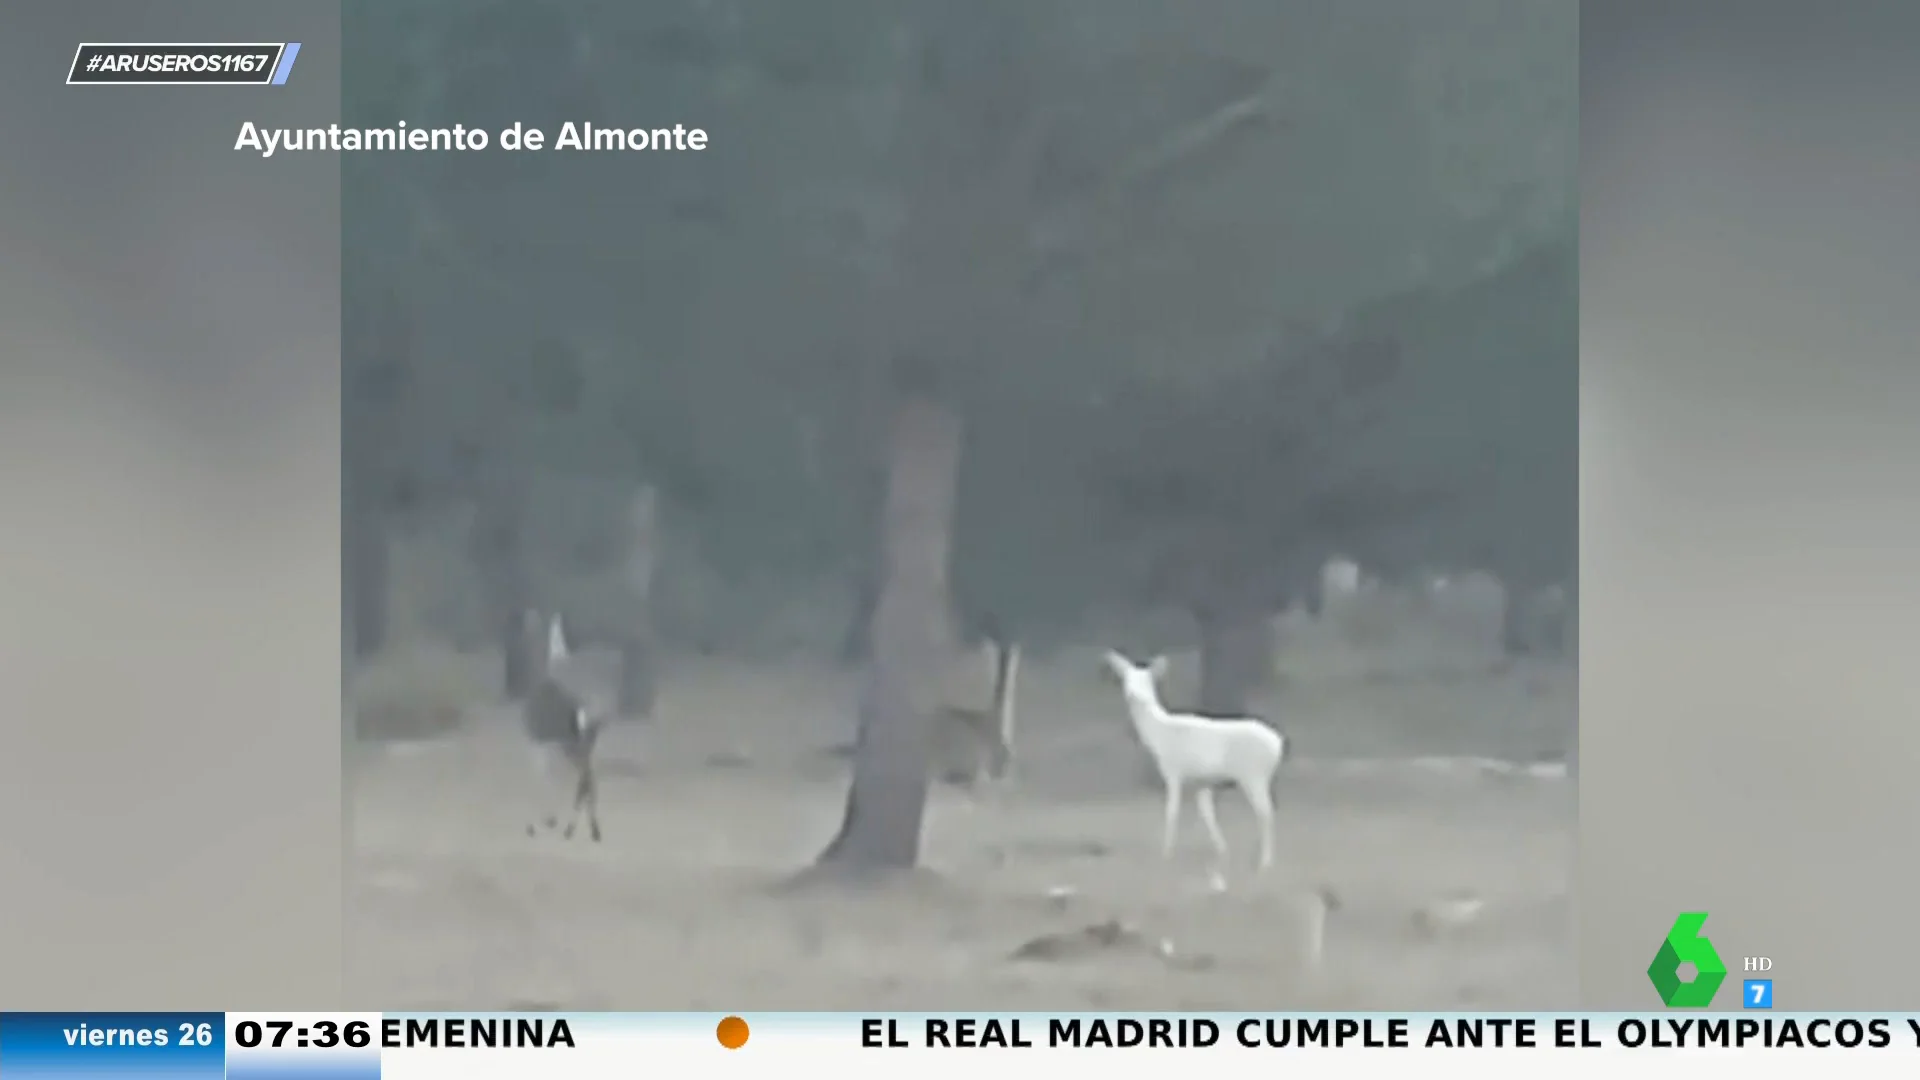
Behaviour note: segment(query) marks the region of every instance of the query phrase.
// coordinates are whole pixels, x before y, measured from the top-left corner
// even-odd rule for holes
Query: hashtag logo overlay
[[[284,85],[300,48],[298,43],[215,44],[81,43],[76,50],[67,79],[67,84],[144,85]]]
[[[1728,972],[1711,941],[1701,932],[1708,917],[1705,912],[1691,912],[1677,917],[1649,967],[1647,973],[1663,1003],[1671,1008],[1705,1008],[1711,1004]],[[1683,980],[1681,969],[1684,963],[1695,967],[1692,980]]]

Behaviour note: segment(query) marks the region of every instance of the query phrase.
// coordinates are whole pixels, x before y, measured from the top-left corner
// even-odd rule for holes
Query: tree
[[[1074,568],[1100,564],[1099,587],[1112,592],[1132,565],[1146,594],[1193,609],[1201,628],[1203,709],[1237,713],[1271,657],[1268,615],[1306,588],[1323,557],[1370,534],[1420,531],[1424,519],[1459,512],[1479,479],[1433,440],[1478,443],[1474,405],[1495,399],[1494,384],[1477,381],[1437,436],[1419,418],[1431,405],[1395,389],[1446,377],[1397,369],[1444,366],[1457,357],[1400,348],[1406,335],[1356,317],[1382,296],[1440,296],[1514,259],[1571,201],[1573,9],[1565,4],[1521,9],[1492,0],[1472,6],[1473,34],[1456,33],[1440,15],[1369,7],[1349,12],[1235,9],[1224,31],[1166,25],[1155,46],[1079,56],[1082,95],[1066,94],[1067,137],[1047,146],[1046,160],[1096,197],[1058,199],[1038,212],[1039,274],[1026,325],[1054,376],[1024,387],[1027,395],[1054,395],[1085,422],[1050,426],[1121,433],[1099,468],[1122,482],[1096,516],[1100,536],[1128,536],[1138,553],[1105,561],[1039,544],[1001,544],[1005,565],[1048,559],[1052,574],[1027,570],[1025,581],[1071,582]],[[1355,383],[1341,378],[1340,352],[1402,358]],[[1130,153],[1141,130],[1171,132]],[[1050,359],[1094,355],[1097,368]],[[1452,377],[1463,384],[1484,376],[1470,366]],[[1509,438],[1502,450],[1524,456],[1528,444]],[[1130,513],[1111,498],[1146,500]]]
[[[908,384],[895,408],[883,526],[885,571],[875,621],[874,650],[860,704],[857,748],[843,823],[819,858],[821,865],[861,870],[909,868],[918,862],[929,773],[929,702],[924,694],[939,656],[949,609],[946,589],[955,479],[961,450],[959,414],[927,387]]]
[[[1502,579],[1511,602],[1549,584],[1577,584],[1578,298],[1576,227],[1569,217],[1561,231],[1545,236],[1509,264],[1446,292],[1404,294],[1368,307],[1358,319],[1373,332],[1398,334],[1416,355],[1411,378],[1395,390],[1398,430],[1413,444],[1428,448],[1434,469],[1462,478],[1459,500],[1402,528],[1354,537],[1351,550],[1376,565],[1407,568],[1424,561],[1490,570]],[[1513,647],[1515,611],[1510,602],[1505,637]]]
[[[1450,30],[1453,8],[1214,1],[1203,18],[1165,5],[1117,3],[1092,10],[985,0],[980,4],[822,0],[804,7],[678,1],[622,9],[415,1],[357,12],[354,37],[378,46],[353,59],[359,122],[522,122],[552,129],[564,118],[647,122],[696,117],[715,134],[701,155],[362,156],[346,163],[360,265],[408,284],[419,327],[412,466],[449,502],[475,502],[481,558],[505,611],[528,585],[523,528],[546,472],[594,474],[625,503],[649,485],[702,559],[733,578],[871,574],[876,620],[907,628],[877,633],[860,708],[862,742],[834,863],[911,864],[918,850],[926,703],[918,698],[933,609],[996,617],[1025,641],[1090,610],[1150,594],[1201,615],[1210,707],[1232,708],[1255,678],[1256,633],[1327,547],[1369,532],[1413,532],[1456,511],[1483,477],[1409,433],[1405,386],[1442,384],[1459,355],[1418,348],[1417,329],[1371,328],[1353,315],[1386,297],[1448,295],[1532,247],[1555,200],[1569,201],[1554,140],[1566,143],[1573,97],[1537,69],[1573,67],[1571,5],[1465,0],[1472,32]],[[650,115],[629,120],[613,104],[644,102]],[[908,513],[935,491],[954,505]]]
[[[1105,435],[1090,441],[1076,474],[1092,496],[1092,527],[1133,551],[1111,588],[1132,586],[1143,603],[1189,609],[1195,617],[1201,656],[1200,712],[1218,715],[1245,714],[1249,696],[1272,674],[1272,614],[1310,596],[1323,561],[1367,531],[1397,529],[1431,514],[1452,498],[1456,477],[1422,469],[1420,460],[1401,451],[1379,452],[1395,425],[1392,390],[1408,377],[1402,348],[1395,339],[1297,328],[1273,341],[1264,363],[1219,376],[1207,391],[1169,392],[1164,380],[1143,378],[1102,398],[1082,427]]]
[[[660,553],[659,502],[657,490],[648,485],[635,493],[627,517],[627,533],[621,578],[627,592],[628,610],[622,622],[619,707],[624,715],[645,717],[652,713],[658,691],[658,644],[653,603],[653,586]]]
[[[354,309],[358,317],[350,323],[343,368],[343,474],[342,497],[343,551],[343,603],[351,660],[365,660],[388,645],[391,577],[388,527],[409,476],[402,455],[402,415],[410,403],[413,373],[408,312],[399,297],[390,292],[371,306]]]

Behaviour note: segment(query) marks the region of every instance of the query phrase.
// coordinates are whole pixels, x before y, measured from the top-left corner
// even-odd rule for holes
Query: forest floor
[[[937,786],[929,809],[923,872],[881,888],[783,889],[834,834],[845,800],[847,763],[826,749],[849,738],[855,675],[698,662],[671,668],[653,720],[611,728],[601,750],[603,844],[524,834],[543,787],[507,709],[477,708],[459,733],[429,742],[380,744],[355,754],[349,771],[351,828],[348,985],[352,999],[380,1009],[558,1008],[644,1010],[1494,1009],[1571,1007],[1575,987],[1570,906],[1576,785],[1551,769],[1519,774],[1475,766],[1476,755],[1522,762],[1561,756],[1575,704],[1571,666],[1456,663],[1369,665],[1310,650],[1293,656],[1285,682],[1261,707],[1291,734],[1296,752],[1279,787],[1279,862],[1266,876],[1250,873],[1255,833],[1245,806],[1226,794],[1220,810],[1237,862],[1228,892],[1209,890],[1205,833],[1189,811],[1174,862],[1160,859],[1160,797],[1146,785],[1116,691],[1089,656],[1030,663],[1021,690],[1020,778],[1007,792],[980,798]],[[1111,920],[1138,930],[1139,939],[1044,960],[1013,959],[1023,943]],[[1309,895],[1326,886],[1343,901],[1326,925],[1324,962],[1316,972],[1304,960]],[[1460,891],[1485,903],[1466,925],[1433,930],[1420,913]]]

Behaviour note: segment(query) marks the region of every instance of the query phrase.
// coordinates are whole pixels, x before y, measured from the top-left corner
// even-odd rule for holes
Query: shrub
[[[441,736],[459,728],[471,704],[488,699],[492,665],[482,656],[461,653],[449,647],[426,641],[414,641],[397,644],[355,671],[348,688],[348,703],[355,737],[365,740],[417,740]]]

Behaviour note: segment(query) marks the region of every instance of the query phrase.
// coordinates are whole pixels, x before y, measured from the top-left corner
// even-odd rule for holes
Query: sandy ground
[[[1020,780],[986,800],[937,788],[926,833],[925,874],[883,888],[787,890],[779,885],[817,853],[839,822],[847,766],[821,750],[847,737],[854,684],[845,674],[705,665],[675,668],[654,721],[613,728],[602,750],[604,844],[525,836],[523,824],[553,800],[504,709],[476,709],[463,733],[427,744],[390,744],[356,753],[350,774],[352,826],[349,983],[354,999],[374,1008],[847,1009],[1565,1008],[1574,1000],[1569,888],[1576,797],[1570,780],[1498,773],[1411,756],[1478,753],[1523,760],[1541,755],[1574,707],[1571,671],[1466,667],[1289,679],[1269,705],[1300,749],[1280,787],[1279,864],[1265,876],[1252,875],[1253,822],[1231,795],[1221,798],[1222,819],[1239,861],[1227,893],[1208,890],[1206,837],[1190,812],[1174,862],[1159,858],[1160,798],[1138,781],[1138,757],[1112,687],[1090,675],[1093,664],[1064,661],[1030,673],[1023,686]],[[1025,961],[1009,955],[1032,938],[1115,918],[1142,938],[1060,959]],[[1343,900],[1327,924],[1324,965],[1316,971],[1303,961],[1310,891],[1325,885]],[[1423,929],[1417,912],[1462,889],[1484,900],[1484,910],[1463,928]]]

